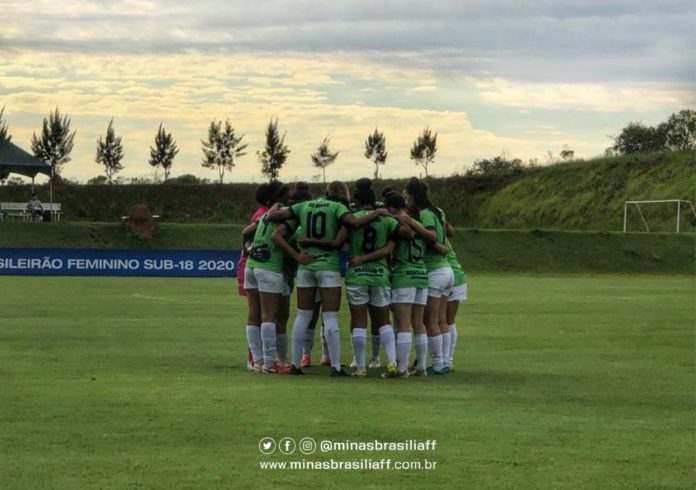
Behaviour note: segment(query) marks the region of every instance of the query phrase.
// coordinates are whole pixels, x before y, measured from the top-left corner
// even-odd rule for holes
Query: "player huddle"
[[[454,232],[443,211],[431,203],[426,183],[413,176],[401,195],[386,188],[382,193],[383,202],[378,202],[370,179],[358,179],[350,201],[347,187],[338,181],[328,184],[325,197],[312,198],[307,185],[299,184],[292,196],[288,186],[276,181],[260,186],[256,197],[261,206],[252,217],[252,223],[243,230],[244,255],[239,269],[240,293],[247,295],[249,312],[246,330],[250,354],[249,368],[257,372],[303,375],[302,368],[311,366],[311,353],[318,321],[322,322],[322,364],[331,365],[331,376],[349,376],[341,364],[341,348],[338,315],[341,301],[342,283],[339,258],[341,251],[347,243],[349,262],[344,279],[350,314],[354,377],[367,377],[367,367],[379,367],[379,348],[384,347],[388,364],[382,377],[399,377],[448,374],[453,368],[453,356],[457,339],[455,319],[460,301],[467,298],[467,278],[448,239]],[[290,363],[287,358],[288,342],[287,328],[291,290],[297,287],[297,313],[292,330]],[[372,355],[367,363],[368,319],[371,332]],[[415,344],[415,361],[409,366],[410,351]],[[432,366],[425,368],[429,350]]]

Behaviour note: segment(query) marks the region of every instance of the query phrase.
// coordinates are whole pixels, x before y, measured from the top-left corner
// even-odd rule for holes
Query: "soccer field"
[[[0,277],[0,488],[391,488],[693,488],[695,483],[694,442],[695,431],[694,308],[695,283],[693,277],[484,275],[471,278],[470,300],[460,310],[455,373],[441,377],[382,380],[375,370],[368,379],[330,378],[326,368],[310,368],[304,377],[249,374],[246,370],[245,307],[232,280],[212,279],[32,278]],[[264,437],[339,441],[438,441],[434,451],[344,451],[262,455],[258,443]],[[331,461],[390,460],[391,469],[261,469],[266,462]],[[341,312],[344,361],[350,362],[347,313]],[[394,470],[395,462],[427,464],[435,469]],[[317,362],[321,346],[317,338],[314,358]]]

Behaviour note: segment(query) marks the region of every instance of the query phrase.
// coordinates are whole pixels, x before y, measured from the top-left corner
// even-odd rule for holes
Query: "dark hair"
[[[355,189],[353,197],[357,204],[361,206],[370,205],[374,206],[375,202],[375,194],[371,187],[372,181],[368,178],[362,178],[355,182]]]
[[[286,199],[289,192],[289,187],[282,182],[277,180],[273,180],[268,185],[268,204],[271,205]]]
[[[337,181],[331,181],[327,186],[326,191],[326,195],[327,199],[340,202],[348,201],[349,193],[347,186],[343,182]]]
[[[305,191],[309,192],[309,184],[305,182],[301,181],[300,181],[295,184],[295,191],[297,192],[301,191]]]
[[[258,204],[263,205],[267,205],[269,198],[269,183],[263,183],[257,187],[255,194],[255,199]]]
[[[384,204],[386,208],[391,208],[402,209],[406,208],[406,202],[404,197],[394,192],[391,192],[386,196]]]
[[[384,200],[385,199],[391,194],[395,192],[392,188],[387,186],[381,192],[381,196]]]
[[[408,182],[405,189],[408,194],[413,197],[415,203],[419,210],[428,209],[433,212],[438,219],[444,224],[444,217],[442,212],[432,204],[428,197],[428,187],[426,183],[416,177],[412,177]]]

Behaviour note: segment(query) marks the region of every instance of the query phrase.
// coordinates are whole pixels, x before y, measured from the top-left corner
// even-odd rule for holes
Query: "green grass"
[[[696,235],[688,233],[678,235],[673,233],[609,233],[560,231],[470,230],[459,229],[452,241],[466,270],[476,272],[572,273],[595,272],[647,274],[696,274]],[[139,239],[131,235],[123,225],[114,223],[67,222],[57,223],[32,223],[4,222],[0,225],[0,252],[3,247],[110,248],[143,249],[239,249],[241,225],[160,223],[155,237],[150,240]]]
[[[428,179],[433,202],[445,210],[449,219],[455,226],[467,228],[597,230],[622,231],[624,202],[628,200],[681,199],[696,201],[696,154],[692,152],[659,152],[561,163],[524,169],[511,173],[496,173],[480,176],[456,176]],[[219,184],[197,185],[169,184],[139,185],[80,185],[64,184],[55,189],[55,201],[62,204],[66,220],[113,222],[128,213],[135,203],[144,203],[167,222],[226,222],[245,223],[255,208],[255,184]],[[652,231],[674,231],[676,223],[676,204],[642,207]],[[0,201],[26,202],[31,194],[30,186],[4,186],[0,191]],[[373,186],[377,192],[388,186],[398,191],[404,188],[407,179],[379,179]],[[696,219],[690,210],[682,209],[681,231],[696,232]],[[644,229],[639,214],[632,207],[628,221],[629,229],[636,232]],[[325,185],[310,184],[314,196],[324,195]],[[48,201],[48,186],[39,186],[39,197]],[[335,173],[331,178],[341,177]]]
[[[443,378],[384,380],[376,376],[363,380],[329,378],[323,368],[313,368],[305,378],[252,375],[245,372],[244,308],[233,281],[210,279],[33,278],[1,277],[0,352],[0,488],[368,488],[693,488],[696,481],[694,462],[695,411],[694,394],[694,278],[673,276],[559,276],[477,275],[471,278],[471,300],[460,310],[456,372]],[[437,470],[396,472],[260,471],[260,460],[290,461],[290,456],[261,457],[257,449],[259,438],[285,436],[361,440],[437,439],[439,448],[433,453],[335,453],[336,460],[378,459],[438,461]],[[341,322],[344,339],[347,316],[342,312]],[[326,460],[320,455],[305,459]]]

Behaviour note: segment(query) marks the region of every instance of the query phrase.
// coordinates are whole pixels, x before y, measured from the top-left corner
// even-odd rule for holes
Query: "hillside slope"
[[[696,200],[696,155],[692,153],[655,153],[572,162],[543,167],[527,168],[517,172],[479,176],[456,176],[429,180],[433,201],[445,210],[450,220],[457,226],[471,228],[589,230],[621,230],[623,223],[623,204],[625,200],[676,199]],[[66,220],[77,221],[115,222],[136,203],[144,202],[166,222],[246,222],[254,206],[255,184],[214,184],[202,185],[159,184],[155,185],[63,185],[56,189],[55,200],[63,205]],[[673,203],[642,208],[651,231],[674,231],[676,223],[676,207]],[[2,186],[0,190],[0,201],[27,201],[30,193],[28,186]],[[683,231],[696,231],[696,219],[688,208],[683,214],[681,224]],[[406,179],[398,180],[380,180],[373,185],[377,191],[387,186],[397,190],[403,189]],[[630,208],[629,230],[644,231],[642,222],[636,208]],[[323,194],[323,184],[312,184],[312,192],[316,195]],[[43,186],[39,196],[46,201],[49,192]],[[340,179],[338,164],[329,174]]]

